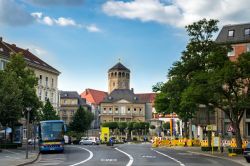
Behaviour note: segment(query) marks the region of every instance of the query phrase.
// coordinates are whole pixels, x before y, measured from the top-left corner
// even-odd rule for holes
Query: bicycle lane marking
[[[117,148],[115,148],[116,150],[128,156],[129,157],[129,161],[126,166],[131,166],[134,160],[132,156],[129,154]]]
[[[185,164],[184,164],[180,161],[168,155],[153,149],[150,150],[157,152],[155,153],[157,153],[169,158],[170,159],[180,164],[180,166],[185,166]]]

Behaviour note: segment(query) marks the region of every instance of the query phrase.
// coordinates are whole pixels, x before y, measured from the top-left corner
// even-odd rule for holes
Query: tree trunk
[[[184,138],[187,138],[187,135],[188,131],[187,133],[188,126],[187,125],[187,121],[185,119],[184,124]]]
[[[211,131],[209,131],[207,130],[208,143],[208,147],[211,147],[211,137],[212,135]],[[208,108],[207,113],[207,125],[208,125],[212,124],[210,122],[210,111]],[[207,128],[206,127],[206,129],[207,129]]]
[[[240,126],[239,128],[240,123],[237,121],[235,122],[233,122],[233,127],[235,131],[236,141],[237,148],[242,149],[242,140],[240,132]]]

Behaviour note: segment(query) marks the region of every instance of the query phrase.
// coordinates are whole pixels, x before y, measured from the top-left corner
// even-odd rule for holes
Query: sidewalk
[[[0,166],[13,166],[24,165],[30,163],[34,161],[38,158],[39,154],[38,146],[37,148],[36,146],[36,150],[33,150],[33,146],[29,145],[29,148],[28,159],[26,159],[26,147],[22,147],[15,149],[2,149],[2,152],[0,154]]]
[[[220,153],[219,151],[215,151],[214,150],[213,155],[211,151],[209,152],[205,151],[201,151],[201,147],[183,147],[173,146],[171,147],[167,147],[169,148],[177,150],[185,151],[196,154],[212,157],[214,157],[230,160],[240,164],[244,166],[249,166],[250,163],[247,163],[244,157],[242,156],[244,155],[239,155],[231,157],[228,156],[228,150],[226,149],[224,149],[224,153]]]

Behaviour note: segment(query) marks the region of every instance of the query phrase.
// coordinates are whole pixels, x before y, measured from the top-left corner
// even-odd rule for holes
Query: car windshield
[[[52,123],[54,122],[50,123],[41,123],[41,139],[44,141],[59,141],[63,140],[63,138],[64,124],[62,123],[56,122]]]

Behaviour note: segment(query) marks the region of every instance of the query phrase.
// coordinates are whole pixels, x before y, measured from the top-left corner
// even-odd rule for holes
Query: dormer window
[[[228,33],[228,37],[234,37],[235,30],[229,30]]]
[[[245,31],[244,35],[245,33],[245,36],[250,36],[250,28],[246,28]]]

